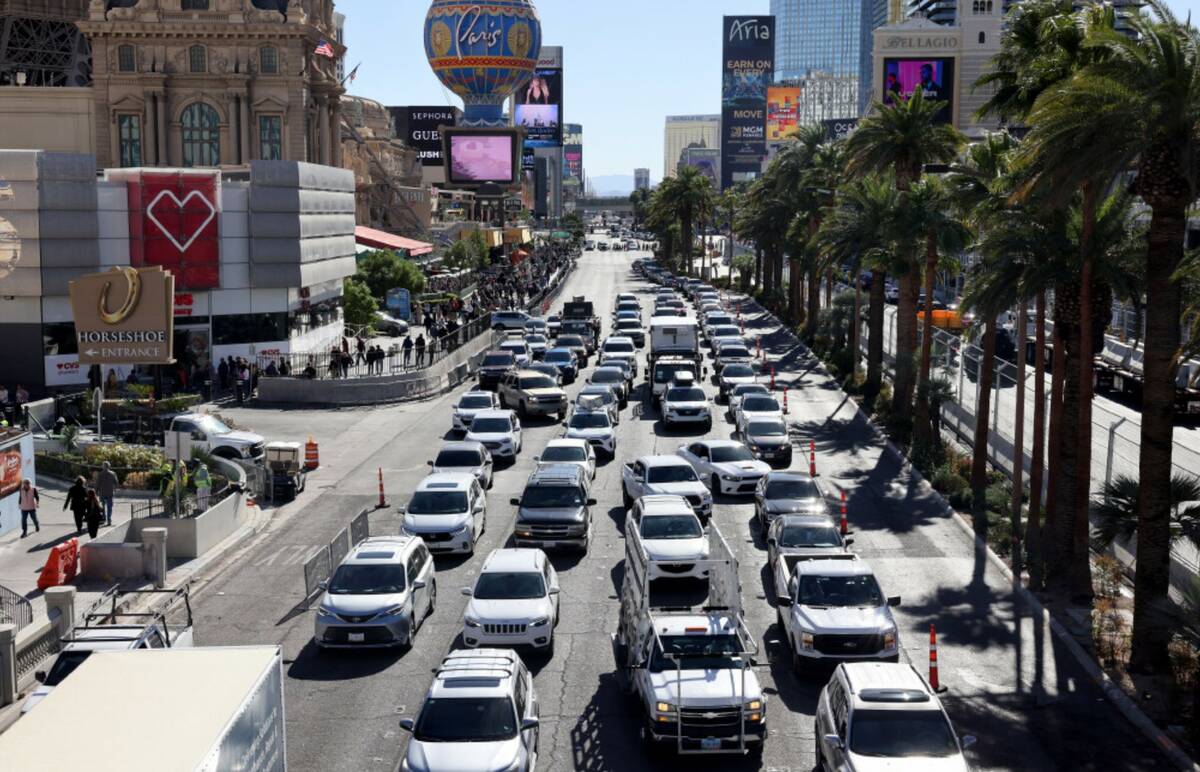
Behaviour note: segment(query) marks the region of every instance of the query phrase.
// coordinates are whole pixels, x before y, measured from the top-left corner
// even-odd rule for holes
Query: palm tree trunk
[[[892,409],[892,416],[910,416],[913,396],[916,347],[916,309],[919,290],[919,273],[910,266],[910,270],[900,277],[899,298],[896,317],[897,338],[895,348],[895,376]],[[901,437],[901,442],[907,442],[907,437]]]
[[[1084,185],[1081,208],[1082,222],[1080,245],[1082,259],[1079,304],[1080,311],[1079,332],[1079,394],[1076,448],[1077,455],[1073,513],[1074,518],[1071,571],[1070,580],[1072,600],[1090,607],[1093,594],[1090,563],[1090,544],[1089,505],[1091,489],[1091,457],[1092,405],[1094,393],[1094,355],[1092,314],[1093,280],[1093,262],[1090,256],[1095,227],[1096,201],[1095,184]]]
[[[934,276],[938,258],[937,240],[935,235],[929,234],[926,239],[924,282],[925,299],[924,318],[921,333],[921,350],[917,389],[917,403],[915,407],[915,442],[927,446],[938,439],[931,434],[932,430],[928,400],[928,393],[931,364],[933,332],[932,321]]]
[[[884,291],[885,273],[881,271],[873,271],[869,297],[867,376],[864,392],[867,404],[872,404],[881,387],[883,350],[884,318],[885,296]]]
[[[1062,421],[1067,362],[1066,351],[1066,334],[1056,311],[1052,342],[1052,370],[1048,443],[1047,496],[1045,506],[1046,520],[1042,534],[1043,565],[1049,571],[1061,559],[1066,559],[1066,555],[1060,553],[1058,505],[1056,495],[1063,466],[1061,455],[1063,443]]]
[[[763,265],[764,257],[762,247],[756,244],[755,255],[755,260],[753,278],[753,283],[756,288],[763,288],[763,274],[764,276]]]
[[[812,256],[814,263],[810,266],[808,278],[808,289],[807,308],[805,324],[805,338],[811,342],[815,338],[820,311],[820,299],[821,285],[820,276],[815,261],[816,255]]]
[[[684,262],[686,274],[690,276],[693,270],[692,245],[693,247],[692,217],[689,211],[684,210],[680,215],[681,221],[681,237]]]
[[[1036,300],[1035,367],[1033,430],[1030,478],[1030,504],[1025,537],[1030,589],[1040,591],[1043,579],[1040,518],[1043,493],[1045,404],[1045,292],[1038,292]]]
[[[777,246],[772,257],[772,265],[774,274],[773,283],[775,288],[783,288],[783,278],[784,256],[782,246]],[[776,313],[781,312],[782,309],[776,308]]]
[[[1133,637],[1130,666],[1139,672],[1168,668],[1167,647],[1171,634],[1168,597],[1170,558],[1170,502],[1177,351],[1180,344],[1181,288],[1173,278],[1182,254],[1186,223],[1185,202],[1153,208],[1148,238],[1146,281],[1146,331],[1144,347],[1144,379],[1139,461],[1139,489]]]
[[[1012,567],[1015,580],[1019,585],[1022,572],[1021,539],[1021,519],[1023,498],[1024,448],[1024,426],[1026,383],[1026,348],[1025,343],[1027,323],[1027,302],[1025,298],[1018,296],[1019,305],[1015,338],[1017,342],[1017,370],[1014,440],[1011,511]]]
[[[794,325],[798,322],[801,306],[801,301],[803,276],[800,259],[793,254],[789,259],[788,313],[789,321]]]
[[[986,320],[983,341],[983,350],[978,379],[979,392],[974,437],[971,481],[972,491],[972,516],[974,531],[978,537],[986,541],[988,530],[988,515],[986,493],[988,483],[987,470],[987,453],[990,425],[990,402],[995,360],[996,334],[996,321],[993,316]]]
[[[852,366],[851,371],[856,379],[858,370],[858,363],[860,359],[860,353],[861,309],[861,286],[856,265],[853,275],[854,289],[854,302],[853,321],[850,336],[850,347],[852,358]]]
[[[1057,451],[1057,458],[1061,466],[1056,484],[1052,491],[1055,501],[1053,539],[1055,543],[1054,561],[1048,565],[1047,587],[1069,599],[1073,594],[1072,578],[1078,573],[1072,564],[1081,557],[1075,553],[1074,527],[1077,514],[1074,509],[1077,477],[1081,472],[1078,466],[1079,377],[1080,373],[1077,318],[1063,324],[1066,329],[1064,334],[1066,354],[1062,401],[1057,407],[1061,410],[1060,429],[1060,446]],[[1072,285],[1069,292],[1056,293],[1056,297],[1066,302],[1068,293],[1072,304],[1078,300],[1078,289]],[[1056,309],[1064,304],[1056,301]],[[1082,559],[1087,560],[1089,556],[1086,552]],[[1059,324],[1056,320],[1056,333]]]

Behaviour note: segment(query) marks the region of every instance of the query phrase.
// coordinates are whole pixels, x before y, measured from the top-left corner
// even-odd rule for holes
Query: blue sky
[[[584,125],[584,165],[589,177],[616,174],[631,175],[634,167],[648,166],[654,179],[662,175],[662,135],[665,115],[719,112],[722,15],[768,13],[770,0],[537,0],[545,44],[564,46],[565,121]],[[441,85],[428,66],[423,50],[422,33],[427,0],[337,0],[337,9],[347,15],[347,68],[363,63],[351,92],[390,105],[461,105],[461,101]],[[1189,13],[1200,22],[1200,0],[1169,0],[1168,4],[1180,17]]]

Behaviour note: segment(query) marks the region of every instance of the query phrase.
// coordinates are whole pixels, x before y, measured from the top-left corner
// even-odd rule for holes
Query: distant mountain
[[[634,185],[634,177],[630,175],[602,175],[591,177],[588,180],[593,187],[597,196],[627,196],[632,192]]]

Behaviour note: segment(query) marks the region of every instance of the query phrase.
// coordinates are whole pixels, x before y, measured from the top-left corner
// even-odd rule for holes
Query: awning
[[[356,243],[379,249],[403,250],[410,256],[415,257],[431,253],[434,245],[362,226],[356,226],[355,231]]]

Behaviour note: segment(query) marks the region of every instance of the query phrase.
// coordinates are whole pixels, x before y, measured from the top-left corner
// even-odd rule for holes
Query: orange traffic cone
[[[383,479],[382,470],[381,466],[378,470],[378,488],[379,496],[377,508],[382,509],[386,507],[387,503],[385,497],[384,483]]]
[[[304,466],[306,471],[311,471],[319,467],[319,456],[318,445],[313,439],[311,435],[305,445],[305,464]]]
[[[929,673],[929,686],[936,692],[940,692],[941,688],[939,682],[936,632],[935,625],[931,622],[930,627]]]
[[[817,475],[815,460],[815,441],[810,440],[810,477],[816,477]]]
[[[847,512],[846,495],[844,490],[840,490],[840,533],[844,536],[849,533]]]

